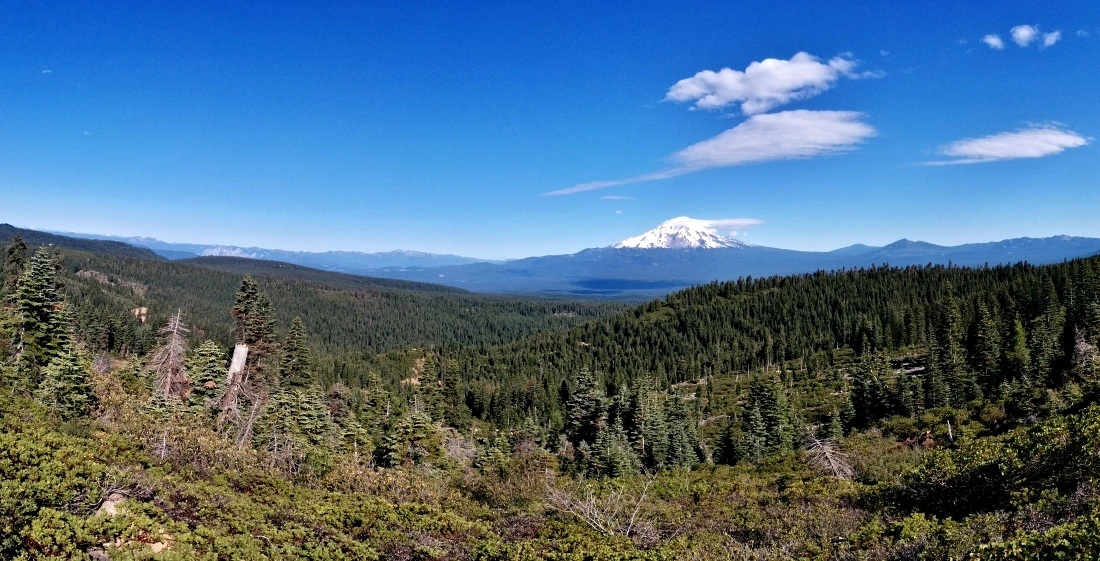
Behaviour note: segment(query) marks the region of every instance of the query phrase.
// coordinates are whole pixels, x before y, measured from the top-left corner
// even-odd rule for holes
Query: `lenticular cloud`
[[[875,129],[862,121],[863,113],[848,111],[824,111],[795,110],[769,114],[757,115],[713,138],[703,141],[677,152],[672,158],[683,168],[691,170],[777,160],[806,158],[848,151],[865,140],[876,135]]]
[[[1052,125],[1041,125],[1015,131],[1003,132],[983,137],[958,140],[940,148],[938,153],[956,159],[926,162],[929,165],[971,164],[1023,158],[1038,158],[1058,154],[1068,149],[1087,145],[1090,140],[1075,132]]]

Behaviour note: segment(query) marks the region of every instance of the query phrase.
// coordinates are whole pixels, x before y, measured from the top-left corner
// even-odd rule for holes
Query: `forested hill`
[[[92,252],[109,255],[133,257],[156,260],[165,259],[151,250],[116,241],[94,240],[64,236],[33,230],[20,228],[7,224],[0,224],[0,244],[5,246],[15,236],[20,236],[30,247],[47,245],[61,248]]]
[[[960,340],[969,350],[966,367],[970,373],[994,368],[974,356],[977,338],[994,336],[1005,343],[1023,337],[1033,363],[1043,376],[1066,370],[1075,330],[1085,324],[1091,306],[1100,306],[1100,257],[1046,266],[1019,265],[977,269],[941,266],[861,269],[715,283],[682,291],[627,312],[557,332],[545,333],[481,352],[469,351],[454,356],[473,402],[494,404],[475,413],[503,422],[513,422],[527,415],[546,416],[560,408],[560,388],[580,371],[594,371],[612,390],[633,384],[647,375],[666,385],[737,372],[766,370],[771,373],[784,364],[814,376],[829,369],[834,349],[848,347],[860,355],[864,350],[925,353],[935,330],[943,328],[945,306],[953,310]],[[1009,368],[1001,348],[995,358],[984,358],[1001,370]]]
[[[328,271],[277,261],[239,257],[217,256],[204,256],[181,260],[181,262],[232,273],[274,277],[310,282],[317,285],[339,290],[398,289],[429,293],[470,294],[467,290],[438,284],[373,277]]]
[[[115,353],[125,349],[141,353],[155,343],[155,331],[179,310],[197,335],[229,345],[234,318],[227,312],[244,275],[252,273],[274,304],[278,331],[283,332],[295,316],[300,317],[311,336],[311,345],[325,356],[351,352],[367,354],[424,345],[486,345],[503,343],[544,330],[562,328],[623,309],[622,303],[586,302],[477,295],[446,287],[325,272],[271,262],[226,258],[204,259],[194,263],[136,258],[74,251],[61,252],[66,285],[80,310],[81,330],[94,331]],[[135,326],[134,311],[140,309],[144,324]]]
[[[1100,258],[1043,267],[868,269],[700,286],[614,316],[607,304],[508,299],[397,289],[340,290],[310,281],[263,275],[253,277],[187,264],[42,248],[32,253],[18,241],[7,248],[0,283],[0,504],[0,559],[35,559],[609,559],[1094,559],[1100,539]],[[236,342],[249,350],[230,368],[228,349]],[[418,340],[447,346],[409,349]]]

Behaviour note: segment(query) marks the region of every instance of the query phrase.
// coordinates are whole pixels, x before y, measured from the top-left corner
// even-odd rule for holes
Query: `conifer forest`
[[[224,257],[169,261],[111,241],[62,246],[23,230],[4,242],[0,303],[0,559],[266,559],[671,560],[675,559],[960,560],[1097,559],[1100,548],[1100,256],[1047,265],[875,267],[710,283],[644,302],[485,295],[429,284],[358,277],[271,262]]]

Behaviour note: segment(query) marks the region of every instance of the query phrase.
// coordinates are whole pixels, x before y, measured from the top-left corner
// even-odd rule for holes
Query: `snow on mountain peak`
[[[626,248],[647,249],[657,248],[672,249],[710,249],[747,247],[752,245],[718,234],[717,227],[744,227],[761,223],[753,219],[736,219],[714,220],[693,219],[685,216],[667,220],[656,228],[638,236],[629,238],[611,246],[618,249]]]

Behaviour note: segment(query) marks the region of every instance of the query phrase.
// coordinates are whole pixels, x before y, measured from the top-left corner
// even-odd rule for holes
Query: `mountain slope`
[[[19,235],[29,246],[36,246],[51,245],[56,247],[81,251],[88,251],[108,255],[160,260],[164,258],[146,248],[138,247],[119,241],[86,239],[55,234],[16,227],[8,224],[0,224],[0,245],[6,247],[13,237]]]
[[[886,264],[900,266],[949,263],[962,266],[978,266],[1016,263],[1047,264],[1090,255],[1100,251],[1100,239],[1065,236],[1047,238],[1021,238],[956,246],[943,246],[903,239],[883,247],[853,246],[829,252],[808,252],[742,244],[717,248],[695,247],[686,249],[618,247],[587,249],[574,254],[526,258],[499,264],[484,263],[440,268],[391,268],[372,272],[380,276],[439,283],[485,292],[533,292],[622,296],[658,296],[679,288],[736,278],[797,274],[817,271],[867,267]],[[656,234],[636,243],[658,242],[675,243],[678,238],[660,238]],[[699,244],[710,243],[705,238],[697,238]]]
[[[693,221],[685,217],[668,221],[654,229],[637,236],[621,241],[611,247],[617,249],[709,249],[749,247],[749,245],[731,238],[722,236],[713,229],[705,226],[699,221]]]
[[[434,267],[456,265],[486,261],[480,259],[448,254],[441,254],[404,250],[371,253],[351,251],[337,251],[311,252],[224,245],[165,242],[154,238],[137,236],[133,237],[110,236],[94,234],[57,232],[64,235],[81,238],[118,241],[137,246],[148,248],[169,259],[184,259],[203,256],[237,257],[277,261],[326,270],[350,273],[358,273],[386,267]]]

